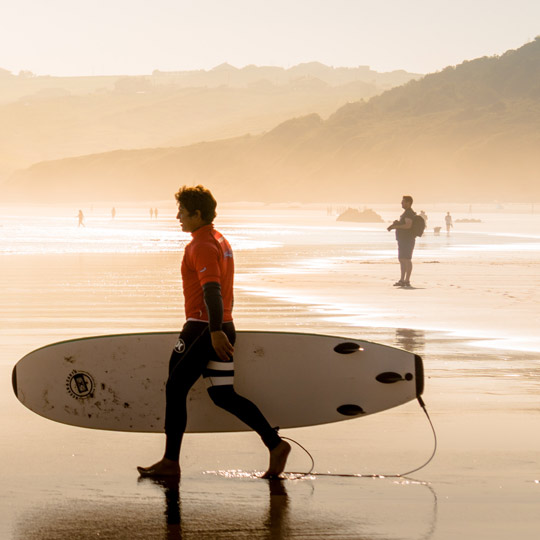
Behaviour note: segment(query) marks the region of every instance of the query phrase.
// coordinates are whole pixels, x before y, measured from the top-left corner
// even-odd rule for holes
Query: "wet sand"
[[[291,246],[237,254],[236,323],[242,329],[283,330],[348,335],[402,347],[422,355],[426,371],[425,401],[438,435],[438,453],[427,467],[405,479],[310,477],[269,483],[255,477],[267,464],[266,451],[253,433],[188,435],[183,451],[183,476],[179,487],[138,480],[135,467],[155,461],[162,454],[162,436],[93,431],[52,423],[23,408],[12,393],[10,375],[13,364],[30,350],[54,341],[95,334],[178,329],[183,320],[177,254],[85,254],[1,257],[2,301],[0,312],[0,421],[4,435],[0,440],[2,490],[0,494],[0,537],[8,540],[82,538],[282,538],[481,539],[536,538],[540,525],[540,371],[537,352],[503,348],[516,343],[532,350],[537,335],[538,257],[535,251],[525,261],[443,260],[437,263],[419,257],[414,272],[415,291],[392,289],[398,262],[343,260],[327,263],[336,254],[324,245],[306,254]],[[317,472],[398,474],[423,464],[433,451],[433,435],[419,404],[413,403],[362,419],[283,432],[311,450]],[[311,464],[302,451],[294,447],[287,470],[306,471]],[[294,262],[311,259],[314,264],[299,271]]]

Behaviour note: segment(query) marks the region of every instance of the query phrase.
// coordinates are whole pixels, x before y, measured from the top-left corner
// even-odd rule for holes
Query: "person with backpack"
[[[395,220],[387,229],[388,231],[395,230],[396,239],[398,244],[398,258],[400,265],[401,277],[393,286],[405,288],[411,288],[410,279],[412,271],[412,256],[415,245],[416,236],[421,236],[425,227],[425,221],[412,210],[413,198],[408,195],[402,197],[401,205],[404,211],[398,220]]]

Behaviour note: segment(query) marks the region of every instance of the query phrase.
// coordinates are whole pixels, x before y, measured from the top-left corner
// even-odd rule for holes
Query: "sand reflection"
[[[395,345],[407,351],[417,354],[422,355],[426,344],[425,332],[422,330],[403,328],[396,328],[395,333]]]
[[[326,479],[315,486],[314,480],[296,481],[277,479],[268,481],[253,479],[227,479],[228,489],[223,490],[220,480],[200,483],[172,481],[138,480],[138,489],[127,496],[117,497],[107,496],[71,499],[59,498],[37,508],[28,509],[16,520],[12,538],[18,540],[83,540],[101,538],[124,540],[138,539],[197,540],[240,538],[275,540],[290,538],[377,538],[387,540],[410,538],[428,540],[434,535],[437,518],[437,498],[431,486],[403,479],[398,482],[387,481]]]

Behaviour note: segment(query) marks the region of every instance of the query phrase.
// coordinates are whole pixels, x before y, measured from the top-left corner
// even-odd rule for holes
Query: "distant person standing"
[[[158,217],[158,210],[156,207],[154,210],[154,216],[156,220]]]
[[[410,282],[410,278],[412,271],[412,256],[415,245],[415,234],[412,227],[414,219],[416,215],[412,209],[413,199],[410,195],[406,195],[402,197],[401,205],[404,211],[399,220],[395,220],[387,229],[388,231],[395,230],[396,239],[398,244],[398,256],[401,272],[401,278],[393,285],[405,288],[411,288]]]
[[[450,214],[450,212],[447,212],[445,219],[446,228],[448,235],[450,232],[450,230],[453,226],[453,222],[452,217]]]
[[[116,214],[116,210],[114,206],[111,211],[111,216],[114,221]]]
[[[79,209],[78,214],[78,227],[82,227],[81,226],[85,227],[84,219],[84,215],[81,209],[80,211]]]
[[[154,212],[153,208],[150,208],[150,218],[152,219],[154,215]]]

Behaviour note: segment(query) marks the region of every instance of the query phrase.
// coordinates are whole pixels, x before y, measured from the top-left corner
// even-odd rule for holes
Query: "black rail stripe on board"
[[[418,355],[415,355],[415,365],[416,387],[416,395],[417,397],[421,396],[424,390],[424,371],[422,358]]]
[[[16,365],[13,369],[12,374],[12,383],[14,392],[17,398],[18,398],[17,381]]]

